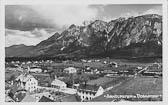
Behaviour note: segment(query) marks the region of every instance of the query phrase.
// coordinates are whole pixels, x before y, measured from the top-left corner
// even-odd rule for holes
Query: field
[[[69,63],[56,63],[49,65],[51,66],[61,68],[59,67],[63,68],[70,67],[70,66],[80,68],[84,66],[88,66],[92,68],[102,68],[107,64],[103,64],[104,61],[111,62],[117,62],[118,65],[130,65],[135,67],[136,66],[143,66],[141,67],[147,66],[153,63],[149,62],[147,63],[139,62],[133,62],[129,60],[119,59],[110,59],[105,58],[101,59],[98,59],[101,61],[97,62],[93,61],[96,59],[88,59],[92,61],[93,62],[83,62],[83,63],[80,61],[72,61]]]
[[[125,80],[129,78],[123,77],[113,77],[115,78],[107,77],[101,77],[103,78],[99,78],[95,80],[88,81],[87,84],[94,85],[94,84],[99,85],[100,85],[105,89],[109,87],[114,86],[119,83],[124,81]]]
[[[92,100],[93,101],[113,101],[116,99],[112,98],[107,98],[103,96],[108,94],[111,95],[134,95],[138,94],[145,95],[160,95],[164,94],[162,92],[162,80],[161,76],[160,78],[144,77],[136,77],[138,78],[134,78],[130,80],[124,82],[119,86],[114,88],[109,91],[106,92],[102,95]],[[149,100],[147,99],[143,99],[145,102],[145,100]],[[134,98],[136,99],[134,100],[139,100],[139,99]],[[154,99],[152,100],[156,100],[158,99]],[[142,99],[140,100],[141,102],[142,100]],[[159,98],[158,100],[160,100]]]
[[[138,77],[136,78],[135,78],[129,81],[124,83],[120,86],[116,88],[111,91],[110,90],[110,94],[125,94],[127,95],[132,94],[130,95],[134,94],[138,94],[151,95],[162,95],[162,78],[145,77],[141,78],[143,77]]]

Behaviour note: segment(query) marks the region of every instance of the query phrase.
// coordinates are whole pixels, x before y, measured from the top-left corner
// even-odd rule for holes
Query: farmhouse
[[[37,91],[38,82],[32,75],[28,74],[24,73],[26,74],[22,74],[16,78],[17,84],[18,85],[27,90],[31,92],[35,91],[36,89]]]
[[[92,69],[86,69],[85,72],[87,74],[93,74],[94,73]]]
[[[76,73],[77,71],[77,69],[73,67],[67,67],[69,68],[65,68],[64,71],[64,72],[69,73]]]
[[[28,71],[31,72],[37,73],[42,72],[42,69],[37,67],[30,67],[29,66]]]
[[[79,95],[82,101],[88,100],[92,100],[94,98],[103,94],[104,90],[101,86],[93,85],[84,84],[80,84],[78,88],[77,95],[78,93],[78,97]]]
[[[52,81],[51,86],[54,88],[61,89],[65,89],[67,87],[66,83],[63,82],[63,81],[56,79]]]

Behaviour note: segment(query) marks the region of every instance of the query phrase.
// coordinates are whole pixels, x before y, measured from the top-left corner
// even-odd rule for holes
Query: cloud
[[[6,47],[9,46],[16,44],[16,45],[19,44],[31,45],[35,45],[42,41],[43,40],[47,39],[50,36],[54,34],[54,31],[42,29],[37,29],[37,28],[31,31],[23,31],[17,30],[5,29],[5,45]]]
[[[102,20],[109,22],[107,21],[118,19],[120,17],[128,18],[133,16],[133,17],[149,14],[155,14],[162,15],[162,10],[161,6],[155,6],[148,9],[140,10],[139,11],[130,9],[124,9],[126,10],[117,16],[110,15],[108,16],[104,16],[103,15]]]
[[[161,8],[157,6],[158,7],[151,8],[147,10],[143,11],[141,11],[137,12],[132,10],[121,15],[122,17],[126,17],[127,18],[133,16],[135,16],[133,17],[142,15],[151,14],[155,14],[162,15],[162,8]]]
[[[61,28],[66,26],[70,26],[71,24],[80,25],[81,25],[84,20],[89,20],[87,21],[95,19],[98,13],[98,10],[96,8],[92,8],[87,5],[67,5],[63,4],[65,5],[52,5],[48,6],[44,5],[36,6],[38,5],[34,6],[29,6],[29,8],[32,8],[34,10],[46,19],[49,20],[53,21],[53,24],[54,22],[56,26]]]
[[[10,5],[5,6],[5,28],[18,30],[27,31],[34,30],[36,28],[55,28],[54,24],[49,20],[45,19],[35,11],[33,9],[26,7],[28,6],[20,5]]]
[[[108,22],[108,21],[116,19],[120,17],[125,17],[127,18],[132,16],[136,16],[148,14],[158,14],[162,15],[162,10],[161,6],[148,6],[144,7],[140,5],[138,7],[134,5],[132,7],[129,5],[124,6],[118,5],[80,5],[58,4],[56,5],[9,5],[5,6],[5,20],[6,46],[9,46],[13,44],[17,44],[34,45],[47,38],[54,34],[55,31],[61,32],[72,24],[78,25],[82,25],[83,20],[84,21],[92,21],[96,19],[100,19]]]
[[[158,7],[154,7],[156,8],[152,8],[148,10],[143,12],[142,14],[144,15],[147,14],[157,14],[162,15],[162,8]]]
[[[64,29],[68,27],[72,24],[79,25],[81,25],[84,20],[92,20],[96,18],[98,11],[96,8],[89,7],[88,5],[8,5],[6,6],[5,7],[5,42],[6,46],[9,46],[15,44],[35,45],[39,43],[41,41],[46,39],[52,35],[53,35],[55,31],[60,32]]]

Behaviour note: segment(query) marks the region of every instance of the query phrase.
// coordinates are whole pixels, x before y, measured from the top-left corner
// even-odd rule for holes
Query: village
[[[95,101],[93,102],[102,101],[114,101],[117,99],[107,99],[103,96],[106,94],[112,92],[113,95],[122,94],[126,95],[129,94],[133,95],[135,93],[128,93],[129,89],[134,88],[137,93],[136,87],[130,87],[127,91],[126,89],[123,93],[119,93],[124,86],[131,81],[133,82],[143,80],[142,88],[138,88],[139,94],[144,94],[146,93],[143,88],[159,85],[159,88],[162,86],[160,82],[162,79],[162,63],[158,62],[148,63],[143,64],[129,63],[122,63],[116,60],[109,59],[82,59],[78,61],[67,60],[63,61],[44,60],[36,61],[11,61],[5,63],[5,102],[84,102]],[[153,100],[163,100],[160,96]],[[159,81],[159,84],[151,82],[152,80]],[[127,100],[122,98],[118,99],[116,101]],[[158,91],[160,92],[155,94],[162,95],[161,90]],[[152,100],[151,99],[144,99],[146,100]],[[144,82],[146,84],[143,86]]]

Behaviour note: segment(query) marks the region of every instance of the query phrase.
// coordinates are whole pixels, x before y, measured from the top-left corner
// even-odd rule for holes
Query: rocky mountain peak
[[[155,14],[150,14],[148,15],[144,15],[135,17],[123,18],[122,17],[114,20],[109,21],[111,22],[107,22],[100,20],[96,20],[87,25],[81,26],[77,26],[73,24],[66,30],[64,30],[61,34],[57,33],[56,33],[48,39],[41,42],[33,49],[35,50],[30,51],[29,54],[34,56],[47,55],[54,56],[58,54],[77,55],[85,55],[83,56],[102,54],[109,56],[114,56],[117,54],[124,56],[152,56],[161,54],[162,44],[162,16]]]

